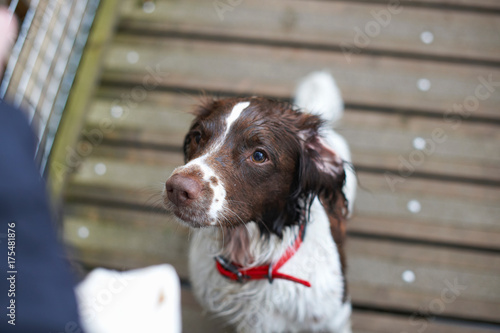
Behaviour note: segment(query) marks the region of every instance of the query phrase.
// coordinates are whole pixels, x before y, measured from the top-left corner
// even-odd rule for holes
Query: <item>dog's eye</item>
[[[197,145],[198,144],[199,144],[201,140],[201,134],[200,132],[196,132],[194,133],[193,134],[194,139]]]
[[[254,152],[251,157],[251,160],[256,163],[262,163],[266,161],[267,160],[267,156],[266,156],[265,152],[258,150]]]

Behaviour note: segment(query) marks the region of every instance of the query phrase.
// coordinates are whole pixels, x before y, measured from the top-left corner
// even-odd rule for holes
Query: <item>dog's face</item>
[[[176,168],[166,183],[164,201],[167,209],[173,212],[182,221],[192,227],[218,226],[229,227],[255,220],[265,230],[280,234],[284,225],[298,223],[301,208],[300,203],[320,191],[319,184],[327,180],[326,175],[335,178],[335,187],[340,190],[344,179],[342,162],[333,151],[326,147],[317,134],[322,121],[315,116],[296,111],[288,104],[261,98],[212,100],[197,110],[195,119],[185,139],[184,148],[186,165]]]

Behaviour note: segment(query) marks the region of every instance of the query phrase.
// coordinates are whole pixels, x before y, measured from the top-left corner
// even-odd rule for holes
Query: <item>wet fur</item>
[[[184,152],[187,165],[173,172],[204,180],[201,198],[177,215],[185,218],[184,223],[194,227],[190,247],[189,263],[191,280],[196,297],[206,310],[215,315],[223,317],[240,332],[291,332],[306,331],[350,332],[350,306],[345,278],[346,264],[344,252],[346,218],[352,207],[356,182],[351,170],[344,168],[350,160],[348,147],[344,140],[326,125],[320,117],[301,110],[289,103],[263,98],[231,98],[222,100],[206,99],[194,112],[195,118],[184,141]],[[311,288],[287,280],[276,280],[270,283],[266,280],[249,281],[243,284],[223,278],[215,268],[214,256],[221,255],[246,268],[276,262],[295,239],[301,224],[308,225],[302,247],[282,268],[282,272],[307,280],[312,284]],[[224,186],[224,205],[216,221],[208,217],[207,210],[217,186]],[[222,142],[217,141],[226,131],[224,120],[238,104],[244,102],[250,102]],[[257,166],[249,162],[249,154],[256,149],[264,149],[269,158],[269,163]],[[190,162],[198,160],[218,176],[207,181],[202,170]],[[176,209],[166,199],[166,209]],[[341,116],[322,113],[332,119],[337,119]],[[329,105],[337,106],[342,104],[330,99]],[[332,111],[341,114],[341,109]]]

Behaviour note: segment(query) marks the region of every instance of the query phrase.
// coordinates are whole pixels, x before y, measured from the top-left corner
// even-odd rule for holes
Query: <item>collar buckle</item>
[[[273,277],[273,268],[272,264],[269,264],[268,272],[267,277],[270,284],[272,284],[274,278]]]
[[[238,268],[238,267],[233,264],[223,257],[221,256],[216,256],[215,259],[224,269],[230,272],[236,276],[236,280],[241,283],[245,282],[244,281],[244,277],[243,275]]]

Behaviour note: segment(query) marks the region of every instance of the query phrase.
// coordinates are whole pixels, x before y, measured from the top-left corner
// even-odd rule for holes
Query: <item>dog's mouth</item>
[[[200,207],[180,207],[176,205],[170,201],[164,192],[163,199],[163,205],[166,210],[174,215],[177,221],[181,224],[189,227],[196,228],[206,227],[212,225],[211,221],[203,211],[205,211]]]

